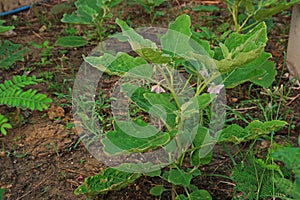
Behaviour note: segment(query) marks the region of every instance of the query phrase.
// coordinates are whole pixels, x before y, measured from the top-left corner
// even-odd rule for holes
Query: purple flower
[[[207,92],[211,94],[219,94],[221,90],[224,86],[223,84],[215,85],[213,82],[208,88]]]
[[[154,92],[158,94],[163,93],[166,91],[159,85],[155,85],[151,87],[151,92]]]
[[[83,181],[84,179],[82,175],[80,175],[75,179],[78,181]]]

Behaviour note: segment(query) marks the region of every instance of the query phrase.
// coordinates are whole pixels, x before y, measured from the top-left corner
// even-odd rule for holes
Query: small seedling
[[[52,52],[51,52],[54,47],[50,45],[48,40],[47,40],[42,43],[43,44],[38,44],[34,42],[29,42],[29,45],[33,46],[34,48],[41,49],[41,51],[39,55],[40,57],[40,62],[34,63],[34,64],[43,66],[54,63],[51,57],[53,55]]]
[[[112,9],[121,3],[121,0],[88,0],[90,1],[82,0],[78,0],[74,3],[77,9],[74,13],[70,14],[64,14],[64,15],[61,21],[65,23],[78,24],[86,25],[90,25],[95,27],[95,33],[98,40],[102,41],[105,34],[106,28],[105,30],[104,22],[108,19],[112,17],[112,14],[110,13],[111,9]]]
[[[156,18],[159,17],[163,16],[165,15],[164,11],[158,11],[154,9],[159,6],[163,3],[167,1],[165,0],[137,0],[137,3],[143,7],[147,14],[148,12],[149,16],[150,14],[151,24],[153,24]]]
[[[8,31],[12,30],[16,27],[12,26],[6,26],[4,25],[5,21],[4,20],[0,20],[0,33],[4,33]]]

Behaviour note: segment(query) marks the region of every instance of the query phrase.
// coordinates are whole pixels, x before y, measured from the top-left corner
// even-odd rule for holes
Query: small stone
[[[4,151],[0,151],[0,157],[5,157],[5,152]]]
[[[231,102],[235,103],[236,102],[238,101],[238,98],[231,98]]]

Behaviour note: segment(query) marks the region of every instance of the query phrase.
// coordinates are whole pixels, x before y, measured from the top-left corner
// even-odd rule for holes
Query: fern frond
[[[299,188],[296,187],[296,184],[295,184],[291,181],[287,179],[283,178],[280,178],[275,180],[276,186],[286,194],[294,198],[295,199],[300,199],[300,193]]]
[[[0,94],[14,90],[19,89],[19,90],[24,87],[30,85],[34,85],[41,81],[41,79],[38,79],[34,76],[29,77],[25,75],[21,76],[18,75],[14,76],[13,76],[12,80],[5,80],[4,83],[0,84]]]
[[[8,119],[2,115],[0,113],[0,132],[4,135],[8,134],[7,133],[7,132],[6,128],[7,129],[13,128],[12,127],[10,123],[8,123]]]
[[[10,90],[0,93],[0,106],[1,104],[22,108],[27,108],[33,110],[37,110],[42,111],[43,109],[47,109],[52,101],[52,100],[48,98],[45,94],[41,94],[37,93],[37,90],[34,90],[30,89],[26,91],[21,90],[17,88],[18,89]]]
[[[24,61],[23,55],[28,51],[28,48],[24,47],[24,49],[21,44],[15,44],[9,41],[10,40],[4,40],[3,43],[1,39],[0,44],[0,68],[8,69],[17,61]]]

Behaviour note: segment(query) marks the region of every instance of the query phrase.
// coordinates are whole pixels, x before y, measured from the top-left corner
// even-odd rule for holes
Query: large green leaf
[[[141,87],[139,87],[129,83],[125,83],[123,84],[122,85],[122,90],[126,95],[129,98],[137,105],[142,109],[145,111],[149,111],[151,107],[151,105],[147,99],[146,99],[144,95],[147,93],[150,93],[150,91],[145,89]]]
[[[199,110],[202,110],[206,108],[213,100],[215,96],[216,95],[210,94],[205,93],[203,94],[202,94],[196,97],[198,102]]]
[[[135,163],[131,162],[127,163],[126,162],[114,167],[116,169],[122,171],[134,173],[142,173],[147,176],[149,175],[153,175],[151,177],[156,176],[154,175],[159,176],[157,172],[160,172],[160,169],[166,166],[166,160],[165,160],[160,163],[154,163],[150,161],[148,162],[139,162]]]
[[[270,87],[275,79],[275,78],[277,74],[277,70],[275,69],[274,62],[272,61],[266,61],[263,65],[261,69],[265,71],[266,72],[259,75],[260,76],[251,79],[250,81],[255,84],[262,87],[266,88]]]
[[[122,31],[122,35],[126,37],[132,48],[139,56],[153,63],[168,63],[170,59],[170,58],[162,53],[157,47],[155,43],[148,39],[145,39],[131,28],[127,25],[125,21],[118,19],[116,19],[116,23],[121,27]]]
[[[209,41],[205,40],[199,39],[195,33],[193,33],[192,37],[191,35],[191,40],[190,44],[191,46],[195,51],[199,53],[204,52],[204,53],[201,54],[208,55],[212,58],[214,57],[214,53],[216,53],[211,49]]]
[[[279,120],[275,120],[264,122],[264,123],[257,120],[253,120],[245,129],[245,130],[251,132],[251,137],[247,139],[253,139],[261,135],[268,134],[269,134],[274,131],[277,131],[281,129],[288,124],[287,123],[287,122]]]
[[[218,142],[232,142],[237,144],[251,140],[253,140],[264,135],[270,134],[271,132],[280,130],[282,128],[287,124],[286,122],[278,120],[263,122],[256,120],[254,120],[244,128],[241,127],[235,124],[231,125],[219,132],[220,136]]]
[[[131,183],[133,182],[141,176],[141,174],[137,173],[129,173],[121,171],[111,168],[107,168],[103,170],[102,170],[100,174],[93,176],[87,177],[82,185],[79,186],[74,192],[76,195],[85,194],[93,195],[104,194],[110,191],[114,190],[118,190],[127,186]]]
[[[220,142],[232,142],[238,144],[247,140],[247,138],[252,134],[250,133],[238,125],[236,124],[232,124],[234,125],[231,125],[221,131],[221,134],[218,140]]]
[[[172,113],[176,110],[178,109],[175,103],[172,99],[173,99],[171,94],[165,93],[155,94],[157,93],[145,93],[144,95],[146,99],[150,102],[151,105],[161,105],[167,112],[168,113]]]
[[[152,68],[143,58],[139,57],[135,58],[125,53],[121,52],[117,54],[116,58],[111,64],[108,68],[111,72],[115,73],[124,74],[126,71],[127,73],[128,74],[125,76],[140,77],[150,78],[152,74],[153,69]]]
[[[94,67],[98,69],[111,75],[119,75],[119,76],[123,75],[126,73],[127,78],[128,76],[138,78],[147,78],[151,77],[153,69],[152,68],[144,59],[139,57],[135,58],[125,53],[121,52],[119,52],[116,56],[106,53],[103,55],[99,57],[92,56],[88,57],[85,58],[85,61],[90,64]]]
[[[190,17],[187,15],[182,15],[178,17],[177,17],[175,21],[172,23],[170,23],[169,28],[167,32],[161,39],[162,49],[173,57],[178,56],[187,55],[188,52],[193,50],[189,44],[190,39],[192,35],[192,33],[190,29],[191,24]]]
[[[62,17],[61,22],[67,23],[80,24],[90,25],[93,24],[93,17],[88,13],[82,10],[78,10],[76,13],[68,14],[64,14],[63,19]]]
[[[254,16],[252,17],[257,21],[261,21],[265,19],[283,11],[289,8],[295,4],[300,2],[300,0],[292,0],[288,1],[286,0],[285,0],[278,1],[272,1],[270,6],[270,3],[269,5],[263,2],[263,8],[256,12]]]
[[[211,147],[209,146],[213,144],[214,144],[215,140],[210,136],[209,129],[205,127],[203,127],[199,125],[197,129],[196,128],[197,132],[194,138],[193,143],[193,148],[196,148],[196,150],[192,151],[191,154],[191,165],[196,166],[200,166],[200,164],[207,164],[211,161],[212,157],[212,151],[208,150],[206,150],[210,152],[207,152],[203,149]],[[202,155],[202,153],[205,153],[205,155]],[[201,150],[202,148],[202,152]]]
[[[184,103],[181,107],[181,116],[182,120],[184,120],[193,119],[197,121],[186,125],[191,127],[188,128],[190,129],[194,129],[194,127],[198,127],[199,123],[200,116],[199,115],[200,110],[202,110],[206,108],[212,102],[214,98],[214,95],[204,93],[204,94],[192,98],[188,101]]]
[[[105,54],[99,57],[91,56],[84,58],[85,61],[89,64],[103,72],[105,72],[109,74],[113,74],[108,68],[115,59],[116,59],[115,56],[112,55],[107,53],[103,53]]]
[[[101,2],[98,0],[77,0],[75,3],[76,9],[77,7],[77,11],[71,14],[64,14],[63,18],[60,20],[65,23],[84,24],[88,25],[96,23],[98,16],[102,16],[102,13],[103,11],[101,7],[99,7],[98,2]]]
[[[117,125],[118,129],[120,129],[124,132],[131,136],[139,138],[148,138],[158,133],[158,131],[156,127],[150,125],[144,124],[142,120],[136,120],[135,122],[131,121],[116,121],[115,124]]]
[[[172,128],[175,127],[176,123],[176,114],[174,114],[177,109],[178,109],[174,101],[173,100],[172,95],[164,93],[157,94],[155,93],[145,93],[144,96],[147,101],[152,105],[151,107],[150,114],[154,115],[157,118],[162,120],[166,123]]]
[[[142,135],[139,137],[134,137],[132,133],[136,131],[136,126],[140,126],[140,129],[145,128],[146,131],[155,130],[155,127],[153,127],[140,120],[134,121],[135,127],[132,125],[132,122],[127,122],[129,123],[127,127],[131,126],[132,127],[131,132],[126,132],[130,130],[123,130],[116,122],[114,125],[115,130],[107,133],[105,138],[101,141],[104,145],[104,152],[111,154],[117,154],[125,151],[130,152],[142,152],[148,149],[154,149],[158,147],[162,146],[167,143],[170,139],[170,135],[168,133],[164,133],[160,132],[152,136],[145,138],[142,132],[138,132]],[[133,133],[136,134],[138,133]]]
[[[250,81],[258,85],[263,87],[267,87],[271,85],[275,77],[276,73],[275,67],[273,62],[267,60],[271,57],[271,54],[264,52],[262,52],[259,57],[254,60],[250,62],[240,66],[235,70],[234,71],[223,74],[224,84],[226,88],[231,88],[236,87],[236,86],[245,82]]]
[[[225,42],[225,43],[220,45],[223,53],[223,59],[219,60],[214,60],[219,70],[222,74],[229,72],[239,67],[251,62],[260,56],[263,51],[266,44],[267,38],[266,27],[265,23],[260,23],[253,29],[246,34],[242,34],[234,33],[230,34],[229,38]],[[224,57],[225,53],[226,57]]]
[[[56,46],[67,47],[78,47],[85,46],[87,44],[87,40],[82,37],[78,36],[65,36],[67,37],[62,37],[58,38],[58,39],[55,43]]]

